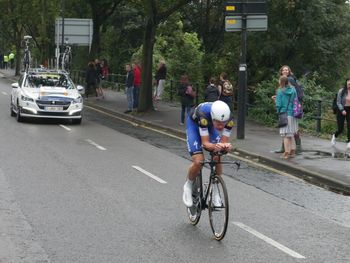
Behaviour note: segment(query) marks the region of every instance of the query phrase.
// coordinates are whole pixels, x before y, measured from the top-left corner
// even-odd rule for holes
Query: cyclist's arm
[[[209,136],[201,136],[202,146],[202,147],[208,151],[216,151],[214,152],[227,151],[225,152],[232,150],[232,145],[229,141],[229,137],[224,136],[222,137],[220,142],[218,143],[211,143],[209,139]]]

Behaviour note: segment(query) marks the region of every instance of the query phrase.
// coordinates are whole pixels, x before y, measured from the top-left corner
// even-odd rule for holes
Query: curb
[[[321,187],[334,192],[345,195],[350,196],[350,185],[345,182],[329,177],[323,174],[306,169],[301,167],[297,167],[284,162],[280,162],[270,158],[264,156],[249,152],[243,149],[235,148],[235,152],[239,154],[232,154],[235,156],[251,160],[254,159],[255,162],[263,164],[271,167],[278,170],[286,172],[306,181],[310,183]],[[136,116],[124,114],[96,104],[92,102],[85,102],[86,105],[99,110],[102,110],[110,114],[115,115],[119,117],[135,123],[149,127],[160,129],[171,134],[179,137],[185,139],[186,137],[185,133],[182,131],[159,124],[156,124],[149,121],[144,120]]]

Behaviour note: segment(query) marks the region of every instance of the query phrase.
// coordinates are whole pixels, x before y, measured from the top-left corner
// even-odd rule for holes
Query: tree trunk
[[[142,86],[140,91],[138,112],[145,112],[153,109],[152,95],[153,81],[152,69],[153,61],[153,49],[155,41],[156,25],[152,19],[153,18],[148,18],[146,23],[145,34],[143,44],[142,70]]]

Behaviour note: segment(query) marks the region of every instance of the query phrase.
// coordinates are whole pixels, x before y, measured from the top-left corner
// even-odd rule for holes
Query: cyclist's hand
[[[216,143],[215,145],[214,152],[227,152],[231,150],[232,150],[232,144],[230,143]]]

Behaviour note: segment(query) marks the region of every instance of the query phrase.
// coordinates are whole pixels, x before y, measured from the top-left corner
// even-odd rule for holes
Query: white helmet
[[[213,103],[211,109],[211,116],[212,120],[216,120],[221,122],[225,122],[229,120],[231,112],[230,113],[230,109],[226,103],[222,101],[218,100],[214,102]]]

